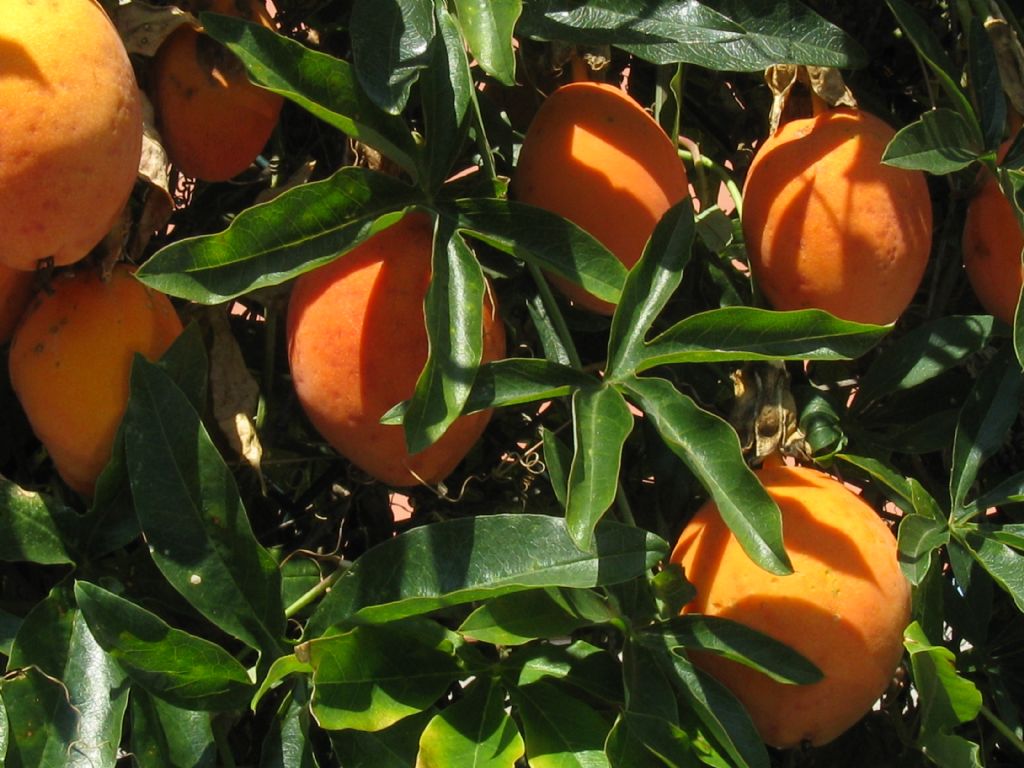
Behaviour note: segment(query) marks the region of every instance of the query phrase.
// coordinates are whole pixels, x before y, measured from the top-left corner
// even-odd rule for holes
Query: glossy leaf
[[[949,174],[967,167],[977,160],[985,150],[972,132],[972,128],[960,113],[946,108],[938,108],[923,113],[919,120],[899,130],[883,152],[882,162],[898,168],[925,171],[934,174]]]
[[[564,519],[532,514],[502,514],[448,520],[414,528],[367,551],[335,585],[306,625],[306,638],[316,638],[334,625],[357,622],[381,622],[425,613],[441,608],[537,587],[565,587],[586,588],[633,579],[658,563],[667,553],[667,543],[652,533],[606,520],[595,531],[595,553],[580,552],[569,536]]]
[[[96,642],[75,605],[70,587],[65,583],[54,588],[48,596],[36,605],[24,620],[15,639],[8,665],[10,672],[0,685],[7,716],[9,744],[5,762],[6,768],[38,768],[42,766],[60,766],[64,768],[93,768],[98,765],[115,765],[128,698],[128,684],[123,672]]]
[[[577,390],[573,395],[572,408],[575,435],[573,459],[569,470],[566,503],[566,527],[575,544],[585,551],[592,551],[595,526],[614,501],[617,492],[623,448],[633,426],[633,418],[628,405],[621,393],[608,385]]]
[[[996,150],[1002,141],[1007,114],[1007,105],[1001,80],[996,52],[988,33],[980,19],[974,16],[971,20],[968,32],[968,81],[975,100],[984,139],[984,145],[987,150]]]
[[[804,310],[784,312],[735,305],[695,314],[682,320],[650,341],[645,347],[636,368],[638,372],[665,364],[733,361],[801,359],[812,360],[836,360],[857,358],[869,350],[889,332],[889,327],[856,323],[840,320],[820,310]]]
[[[389,624],[359,626],[344,633],[309,642],[308,652],[313,674],[312,712],[320,726],[329,730],[353,729],[367,731],[381,731],[408,716],[425,710],[437,702],[460,673],[453,647],[444,630],[435,622],[418,618]]]
[[[354,0],[349,24],[356,75],[369,97],[384,111],[396,115],[404,109],[412,86],[421,73],[430,63],[429,44],[435,33],[432,0]]]
[[[589,625],[611,621],[616,615],[597,594],[588,590],[570,590],[542,589],[512,593],[489,600],[471,613],[458,628],[459,633],[478,641],[501,645],[519,645],[538,638],[566,637],[576,630]]]
[[[964,507],[964,516],[974,516],[990,508],[1012,503],[1019,503],[1024,501],[1024,471],[1010,476],[986,491]]]
[[[131,692],[131,749],[134,759],[140,768],[163,768],[169,765],[193,768],[216,768],[218,764],[216,747],[213,734],[211,713],[179,708],[134,687]]]
[[[603,749],[611,724],[595,710],[565,691],[562,687],[546,680],[509,691],[523,726],[527,758],[531,768],[602,768],[609,765]]]
[[[1024,555],[998,540],[991,531],[981,530],[957,537],[975,559],[995,581],[1000,586],[1011,596],[1019,611],[1024,612]]]
[[[332,261],[398,219],[401,210],[417,201],[419,194],[414,188],[383,174],[356,167],[344,167],[326,180],[300,185],[263,204],[253,206],[236,215],[227,229],[219,233],[177,240],[158,251],[137,270],[136,276],[147,285],[170,295],[206,304],[217,304],[263,287],[278,285],[316,267]]]
[[[710,652],[752,668],[781,683],[804,685],[818,682],[822,677],[822,672],[808,659],[788,646],[742,624],[720,617],[689,614],[674,618],[660,625],[657,629],[666,644],[673,648],[694,649]]]
[[[414,764],[418,753],[420,735],[436,711],[432,709],[401,720],[389,728],[375,732],[351,730],[330,732],[329,736],[336,756],[345,768],[408,768]]]
[[[311,715],[309,707],[308,680],[300,678],[293,687],[286,707],[279,711],[262,742],[260,762],[259,768],[314,768],[318,767],[311,731]]]
[[[572,448],[558,437],[553,431],[545,429],[543,433],[543,453],[546,470],[555,496],[561,506],[565,507],[568,490],[568,477],[572,459]]]
[[[689,260],[695,231],[692,201],[688,197],[672,207],[662,216],[648,242],[640,259],[630,271],[626,279],[621,299],[613,317],[608,345],[607,377],[611,380],[633,373],[647,334],[658,316],[682,280],[682,272]]]
[[[402,118],[382,111],[365,93],[357,81],[356,73],[348,62],[314,50],[262,26],[233,17],[205,13],[201,15],[205,32],[227,46],[245,65],[249,75],[256,83],[289,99],[316,117],[353,138],[380,151],[415,178],[417,170],[417,151],[411,132]]]
[[[505,85],[515,86],[515,51],[513,45],[513,33],[518,19],[522,11],[522,0],[455,0],[459,23],[470,50],[482,69]]]
[[[997,356],[982,371],[961,410],[953,448],[953,464],[950,471],[950,497],[954,514],[961,509],[984,461],[1001,446],[1008,430],[1017,418],[1024,389],[1024,375],[1012,354],[1003,353]]]
[[[453,164],[458,157],[468,128],[467,119],[474,85],[458,25],[443,4],[435,4],[434,11],[438,31],[429,44],[430,65],[421,77],[421,98],[426,134],[426,170],[424,174],[426,186],[431,192],[436,191],[451,173]]]
[[[244,709],[252,694],[252,684],[245,668],[223,648],[209,641],[173,628],[153,613],[94,584],[78,580],[75,585],[75,598],[96,641],[127,674],[135,685],[175,706],[189,710],[215,710]]]
[[[625,387],[651,421],[668,448],[680,458],[700,480],[715,501],[724,520],[752,560],[767,571],[781,574],[791,572],[791,565],[783,545],[781,515],[776,504],[744,461],[736,433],[726,422],[699,407],[691,398],[679,392],[667,380],[652,378],[634,378]]]
[[[700,768],[703,764],[690,749],[690,738],[681,728],[660,717],[629,712],[623,712],[613,725],[605,744],[605,753],[611,768]],[[687,760],[674,759],[677,755]],[[670,747],[676,754],[669,753]]]
[[[510,689],[527,687],[541,681],[557,682],[578,690],[586,695],[611,704],[619,704],[623,699],[620,659],[607,649],[596,646],[583,640],[578,640],[567,645],[548,643],[523,646],[512,652],[505,663],[505,673]]]
[[[131,394],[124,423],[127,462],[137,514],[154,562],[171,585],[211,622],[264,654],[268,663],[280,653],[284,622],[279,573],[275,562],[254,537],[234,480],[188,398],[161,369],[137,355],[131,373]]]
[[[913,586],[920,586],[924,581],[932,565],[936,550],[949,542],[950,532],[947,526],[942,522],[920,514],[906,515],[901,521],[898,530],[898,556],[901,569]]]
[[[22,621],[21,618],[0,608],[0,653],[6,656],[10,655],[14,639]]]
[[[617,303],[626,277],[626,267],[598,241],[578,226],[559,216],[540,208],[513,201],[474,198],[455,201],[458,226],[472,236],[500,250],[579,284],[590,293],[605,301]]]
[[[74,562],[65,541],[73,535],[73,527],[77,521],[74,511],[66,507],[56,499],[36,492],[27,491],[6,478],[0,477],[0,560],[44,564],[68,564]]]
[[[482,270],[474,255],[459,235],[447,228],[445,220],[441,220],[434,236],[432,273],[424,304],[429,348],[427,360],[416,384],[415,393],[404,415],[405,438],[410,453],[417,453],[435,442],[461,413],[470,393],[483,350],[483,317],[486,286]]]
[[[515,723],[505,709],[505,689],[493,679],[483,678],[475,681],[465,691],[463,697],[443,709],[433,717],[421,734],[416,764],[417,768],[513,768],[524,753],[524,743]]]

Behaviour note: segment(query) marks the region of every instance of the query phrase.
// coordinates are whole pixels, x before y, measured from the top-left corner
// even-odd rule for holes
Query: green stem
[[[302,595],[286,608],[285,613],[286,618],[291,618],[326,593],[348,569],[349,565],[342,565],[312,588]]]
[[[581,370],[582,364],[567,324],[549,284],[539,267],[531,262],[527,262],[527,266],[540,294],[543,305],[556,332],[564,350],[568,356],[570,365],[575,368]]]
[[[737,214],[742,217],[742,194],[739,187],[727,170],[702,154],[699,158],[699,166],[713,173],[725,186],[736,207]],[[691,163],[695,163],[693,153],[687,150],[679,149],[678,154],[681,158]]]
[[[1007,741],[1011,745],[1020,752],[1024,754],[1024,741],[1008,726],[998,718],[982,703],[980,712],[989,722]]]

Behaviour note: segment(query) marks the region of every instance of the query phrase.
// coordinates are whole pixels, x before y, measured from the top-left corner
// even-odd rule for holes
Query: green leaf
[[[695,314],[682,320],[650,341],[645,347],[636,367],[637,373],[665,364],[759,360],[831,360],[854,359],[868,351],[889,331],[889,327],[856,323],[840,320],[820,310],[804,310],[784,312],[735,305]]]
[[[258,84],[285,97],[326,123],[356,140],[376,149],[400,166],[416,180],[418,149],[410,131],[401,117],[384,112],[365,94],[348,62],[308,48],[261,25],[222,15],[203,13],[201,17],[205,32],[227,46],[244,64],[251,79]]]
[[[945,316],[923,324],[908,331],[879,353],[859,383],[859,388],[852,407],[853,412],[860,413],[881,398],[919,386],[962,364],[971,356],[983,349],[990,341],[994,325],[993,317],[986,315]]]
[[[995,581],[1000,586],[1011,596],[1019,611],[1024,612],[1024,555],[998,540],[991,530],[983,529],[978,531],[957,535],[957,537],[975,559]]]
[[[692,200],[688,197],[671,207],[661,218],[645,247],[643,254],[627,276],[622,295],[613,317],[608,345],[607,379],[613,380],[633,374],[647,334],[658,316],[682,280],[682,273],[689,260],[695,232]]]
[[[0,685],[8,720],[9,745],[4,765],[8,768],[38,768],[42,766],[60,766],[64,768],[89,768],[112,765],[116,762],[128,696],[128,682],[118,666],[97,644],[75,604],[70,587],[65,582],[54,588],[47,597],[36,605],[24,620],[15,639],[8,665],[9,672]]]
[[[178,240],[159,250],[135,272],[139,280],[164,293],[204,304],[217,304],[260,288],[281,284],[309,270],[332,261],[399,219],[401,210],[420,199],[417,190],[387,175],[355,167],[345,167],[323,181],[312,182],[290,189],[267,203],[255,205],[240,212],[223,232]]]
[[[316,638],[333,626],[344,623],[389,621],[459,604],[538,587],[588,588],[630,580],[648,571],[667,554],[667,543],[652,533],[606,520],[595,529],[596,549],[593,554],[580,551],[569,536],[564,519],[532,514],[500,514],[454,519],[413,528],[366,551],[335,585],[306,625],[305,637]]]
[[[574,452],[568,476],[566,507],[566,527],[575,544],[583,550],[592,551],[595,526],[614,501],[617,491],[623,448],[633,426],[633,417],[625,398],[615,389],[606,385],[577,390],[572,399],[572,415],[575,433]]]
[[[688,733],[679,726],[662,717],[629,711],[624,711],[615,722],[605,743],[605,753],[612,768],[700,768],[704,764],[697,756]]]
[[[171,627],[156,615],[130,601],[88,582],[78,581],[75,585],[75,597],[89,627],[98,644],[116,661],[136,685],[176,706],[190,710],[217,710],[244,709],[252,694],[252,684],[245,668],[223,648],[211,642]]]
[[[211,622],[262,653],[267,663],[280,654],[285,625],[279,571],[270,554],[256,541],[232,475],[186,396],[160,368],[137,355],[131,372],[131,394],[124,422],[127,463],[137,514],[154,562],[171,585]]]
[[[505,690],[496,680],[485,678],[477,680],[466,689],[464,696],[442,710],[433,717],[421,734],[416,768],[513,768],[524,753],[524,743],[516,725],[505,709]]]
[[[433,194],[451,173],[453,164],[460,154],[468,126],[467,119],[474,85],[458,25],[442,3],[434,6],[438,33],[429,44],[431,63],[421,78],[421,98],[426,136],[426,170],[424,174],[426,188]]]
[[[613,303],[618,302],[627,271],[621,262],[597,240],[572,222],[546,210],[515,201],[472,198],[455,201],[459,228],[474,237],[500,250],[574,282],[598,298]]]
[[[924,581],[932,565],[935,551],[949,542],[950,532],[948,527],[944,522],[925,515],[912,514],[904,516],[900,523],[898,533],[898,556],[901,569],[913,586],[920,586]]]
[[[0,761],[5,760],[7,755],[9,736],[9,729],[6,709],[2,697],[0,697]]]
[[[1017,418],[1024,389],[1024,374],[1013,355],[1004,351],[993,359],[982,371],[961,409],[953,446],[953,464],[950,471],[950,499],[955,515],[961,510],[982,464],[1001,446],[1008,431]]]
[[[539,589],[506,594],[488,601],[472,612],[458,628],[458,632],[477,641],[501,645],[519,645],[534,639],[565,637],[580,628],[594,624],[608,622],[615,618],[615,614],[597,594],[589,590]]]
[[[1007,114],[1007,105],[1002,84],[996,53],[992,41],[981,20],[975,16],[971,20],[968,32],[968,82],[974,99],[981,125],[985,149],[992,151],[996,150],[1002,141]]]
[[[592,0],[582,5],[572,0],[535,0],[526,4],[519,28],[519,34],[547,40],[565,40],[577,43],[615,45],[656,64],[684,62],[715,70],[756,71],[775,64],[788,63],[840,67],[858,67],[866,64],[867,56],[858,43],[805,6],[793,0],[705,0],[701,2],[626,0]]]
[[[752,668],[781,683],[804,685],[818,682],[823,676],[821,670],[804,656],[783,643],[740,623],[719,617],[691,614],[686,614],[664,622],[653,631],[661,634],[664,642],[671,648],[699,649],[710,652]]]
[[[457,233],[448,228],[446,220],[439,218],[434,236],[432,273],[424,303],[425,319],[429,345],[428,357],[417,383],[403,421],[409,453],[417,453],[435,442],[461,413],[470,393],[483,350],[483,317],[486,286],[482,270],[474,255]]]
[[[316,768],[317,763],[310,731],[311,712],[309,706],[308,683],[307,679],[299,679],[292,689],[291,698],[286,707],[275,718],[263,741],[261,749],[260,768]]]
[[[131,749],[133,757],[140,768],[164,768],[169,765],[193,768],[216,768],[218,764],[216,747],[213,734],[211,713],[180,708],[148,694],[144,690],[133,688],[131,692]]]
[[[369,97],[384,111],[396,115],[403,111],[413,84],[430,62],[429,46],[435,32],[432,0],[354,0],[349,25],[356,75]]]
[[[986,491],[964,507],[964,517],[972,517],[990,508],[997,507],[1011,503],[1019,503],[1024,501],[1024,471],[1006,478],[990,489]]]
[[[937,175],[952,173],[967,167],[976,161],[985,151],[972,132],[972,128],[960,113],[946,108],[937,108],[923,113],[919,120],[900,129],[887,146],[883,154],[882,163],[902,169],[925,171]]]
[[[375,732],[352,730],[329,732],[335,755],[345,768],[408,768],[414,764],[418,753],[420,735],[435,713],[434,709],[407,717],[389,728]]]
[[[459,676],[460,671],[449,636],[440,625],[427,619],[416,618],[382,625],[360,626],[341,634],[311,641],[307,647],[313,671],[312,713],[320,726],[329,730],[353,729],[379,732],[405,717],[430,708]]]
[[[554,494],[560,505],[564,508],[566,504],[568,489],[568,475],[572,460],[572,448],[559,438],[556,433],[550,430],[544,429],[542,434],[543,442],[544,461]]]
[[[562,686],[546,680],[510,690],[510,696],[523,725],[527,758],[531,768],[604,768],[609,764],[602,748],[612,725],[595,710],[564,690]]]
[[[11,652],[15,636],[22,622],[21,618],[0,608],[0,654],[9,656]]]
[[[48,565],[74,563],[65,541],[71,539],[73,528],[77,521],[74,511],[60,503],[57,499],[34,492],[27,491],[0,475],[0,560]]]
[[[725,421],[698,406],[691,398],[679,392],[667,380],[652,378],[634,378],[626,386],[668,447],[690,468],[710,493],[726,523],[748,555],[762,568],[772,573],[785,574],[793,570],[785,550],[782,537],[781,513],[758,479],[745,463],[736,433]]]
[[[968,97],[959,84],[959,78],[946,51],[929,26],[916,10],[903,0],[885,0],[900,26],[924,61],[936,76],[939,83],[968,127],[972,145],[982,145],[983,139],[980,124]]]
[[[485,72],[510,87],[515,85],[515,51],[513,45],[513,32],[522,10],[522,0],[455,0],[458,19],[470,51]]]
[[[308,653],[299,653],[303,646],[299,645],[296,653],[281,656],[272,663],[263,678],[251,701],[250,708],[255,711],[260,702],[267,692],[278,686],[284,679],[291,675],[310,675],[313,670],[309,663]]]
[[[550,643],[532,644],[515,649],[503,664],[503,674],[510,690],[516,687],[525,687],[544,680],[563,683],[599,700],[615,705],[621,702],[623,697],[620,660],[607,649],[596,646],[583,640],[578,640],[567,645],[558,645]]]

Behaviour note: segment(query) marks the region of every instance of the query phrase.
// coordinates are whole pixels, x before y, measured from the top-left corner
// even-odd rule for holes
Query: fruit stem
[[[990,710],[983,703],[980,708],[980,712],[990,723],[1007,741],[1011,745],[1020,752],[1024,754],[1024,741],[1008,726],[1004,723]]]
[[[571,366],[578,370],[582,370],[582,364],[571,333],[548,282],[539,267],[532,262],[528,262],[527,267],[539,291],[543,307],[546,311]]]
[[[683,159],[710,171],[724,184],[735,205],[737,214],[742,217],[742,192],[727,170],[703,154],[696,158],[693,152],[680,148],[676,153]]]
[[[323,579],[316,585],[301,596],[285,609],[285,618],[291,618],[317,599],[328,592],[331,587],[350,569],[351,563],[343,562],[336,570]]]

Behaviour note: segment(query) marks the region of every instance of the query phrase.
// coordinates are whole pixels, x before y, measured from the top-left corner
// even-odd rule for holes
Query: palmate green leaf
[[[483,70],[507,86],[515,86],[515,51],[513,45],[513,32],[522,10],[522,0],[454,0],[461,29],[471,52]]]
[[[401,117],[382,111],[366,94],[357,81],[356,73],[348,62],[308,48],[261,25],[222,15],[203,13],[201,17],[205,32],[227,46],[245,65],[250,78],[258,84],[287,98],[321,120],[351,137],[378,150],[417,179],[418,151],[409,128]]]
[[[1024,472],[1020,472],[1006,478],[963,507],[963,517],[973,517],[990,508],[997,507],[1011,503],[1019,503],[1024,501]]]
[[[1008,431],[1017,418],[1024,389],[1024,374],[1010,351],[1004,349],[982,371],[961,409],[953,446],[953,459],[950,474],[950,498],[954,516],[960,512],[982,464],[1001,446]]]
[[[424,712],[407,717],[386,729],[374,732],[353,730],[331,731],[329,735],[335,756],[345,768],[408,768],[414,765],[419,748],[419,737],[423,730],[437,712],[432,708]]]
[[[611,768],[603,749],[612,724],[594,709],[566,691],[564,686],[548,681],[539,681],[526,686],[511,689],[509,693],[523,727],[527,758],[531,768]]]
[[[245,668],[223,648],[211,642],[171,627],[156,615],[130,601],[88,582],[78,581],[75,585],[75,595],[80,609],[96,641],[120,666],[136,685],[178,707],[193,710],[224,710],[245,708],[252,694],[253,687]]]
[[[67,543],[73,542],[77,518],[77,514],[54,498],[35,492],[27,491],[0,475],[0,560],[48,565],[74,563]]]
[[[0,684],[0,688],[7,714],[9,738],[8,751],[4,765],[8,768],[38,768],[42,766],[60,766],[64,768],[93,768],[98,765],[111,766],[116,762],[128,697],[128,682],[120,668],[97,644],[75,604],[70,584],[62,582],[32,609],[19,628],[9,660],[8,674]]]
[[[305,638],[317,638],[333,626],[362,622],[382,622],[425,613],[445,607],[538,587],[588,588],[630,580],[646,572],[666,556],[668,544],[653,533],[605,520],[595,530],[595,553],[581,552],[567,533],[564,519],[535,514],[501,514],[454,519],[417,527],[373,547],[356,560],[352,568],[338,580],[306,625]]]
[[[608,344],[607,379],[612,380],[633,374],[643,348],[646,335],[682,279],[682,273],[690,257],[695,231],[692,201],[688,197],[665,212],[655,228],[640,259],[627,276],[622,295],[613,317]]]
[[[633,427],[633,417],[628,404],[620,392],[608,385],[578,389],[572,397],[572,419],[574,427],[574,453],[568,476],[566,504],[566,527],[572,539],[578,547],[586,551],[593,551],[594,528],[615,499],[624,445]]]
[[[139,280],[163,293],[205,304],[217,304],[262,287],[278,285],[342,255],[401,217],[401,211],[419,200],[419,191],[391,177],[361,168],[346,166],[324,181],[313,182],[290,189],[268,202],[250,207],[234,218],[226,230],[215,234],[182,239],[163,247],[135,272]]]
[[[584,640],[578,640],[566,645],[547,643],[532,644],[516,648],[504,662],[502,673],[509,690],[529,686],[540,681],[558,682],[581,692],[588,698],[594,698],[614,706],[621,704],[624,695],[622,681],[620,659],[607,649],[596,646]]]
[[[513,768],[524,753],[524,742],[515,723],[505,709],[506,690],[493,678],[482,678],[475,681],[466,689],[463,698],[446,707],[433,717],[421,734],[416,764],[417,768]]]
[[[540,208],[509,200],[469,198],[456,201],[454,213],[458,219],[458,227],[473,237],[517,258],[531,263],[580,285],[588,292],[607,302],[617,303],[627,274],[626,268],[607,248],[581,228],[560,216]]]
[[[919,586],[923,584],[933,564],[935,551],[949,543],[950,531],[945,522],[920,514],[911,514],[903,517],[898,528],[898,558],[901,569],[913,586]]]
[[[783,574],[791,572],[792,568],[784,548],[782,534],[781,513],[758,479],[745,463],[736,433],[725,421],[698,406],[691,398],[681,393],[667,380],[654,378],[634,378],[625,385],[628,392],[652,423],[665,443],[695,474],[712,496],[724,520],[745,551],[755,563],[769,572]]]
[[[130,694],[131,716],[131,749],[133,757],[139,768],[164,768],[169,765],[193,768],[216,768],[218,764],[217,753],[212,726],[212,713],[180,708],[147,693],[141,689],[133,687]]]
[[[421,77],[421,101],[426,132],[424,185],[433,194],[450,174],[454,162],[459,156],[468,127],[467,116],[473,95],[474,84],[458,25],[442,2],[434,6],[438,34],[434,36],[429,45],[430,65]]]
[[[299,678],[292,687],[291,697],[283,711],[279,711],[262,742],[259,768],[317,768],[318,763],[316,759],[310,730],[311,716],[309,705],[309,681],[305,678]]]
[[[972,556],[1000,587],[1006,591],[1014,601],[1019,611],[1024,612],[1024,555],[1002,542],[988,528],[956,533],[957,538]]]
[[[535,639],[565,637],[581,627],[612,621],[617,615],[598,594],[589,590],[539,589],[512,593],[489,600],[471,613],[458,628],[458,632],[477,641],[501,645],[519,645]]]
[[[804,685],[818,682],[822,677],[822,671],[808,659],[788,646],[742,624],[720,617],[689,614],[672,618],[651,631],[661,634],[663,641],[671,648],[697,649],[710,652],[752,668],[780,683]]]
[[[450,229],[446,219],[439,219],[434,233],[432,273],[424,304],[429,349],[426,363],[417,381],[414,394],[404,415],[405,438],[410,453],[417,453],[435,442],[462,412],[472,387],[483,349],[483,318],[486,283],[479,263],[459,234]]]
[[[313,677],[312,713],[321,727],[330,730],[353,729],[367,731],[380,731],[411,715],[425,710],[439,700],[461,673],[450,635],[436,622],[417,617],[387,624],[359,626],[343,633],[311,641],[307,646]]]
[[[887,146],[881,162],[899,168],[925,171],[937,175],[953,173],[969,166],[985,153],[985,148],[974,133],[971,126],[959,112],[945,108],[938,108],[923,113],[919,120],[900,129]]]
[[[960,365],[987,345],[992,337],[994,321],[990,315],[970,315],[966,316],[946,316],[927,322],[908,331],[879,353],[868,370],[860,380],[858,391],[851,410],[855,413],[862,413],[880,398],[921,385]]]
[[[432,0],[354,0],[349,25],[356,75],[369,98],[385,112],[397,115],[404,110],[412,86],[421,73],[430,64],[429,45],[435,34],[435,23]]]
[[[889,332],[890,327],[856,323],[840,320],[820,310],[802,310],[785,312],[741,306],[733,306],[698,313],[685,318],[647,343],[638,355],[637,372],[668,364],[760,360],[833,360],[854,359],[866,353]]]
[[[262,653],[267,664],[281,653],[285,621],[281,598],[280,575],[274,560],[254,537],[234,479],[191,403],[166,373],[137,354],[131,372],[131,395],[123,422],[128,470],[137,515],[154,561],[168,582],[211,622]]]
[[[702,2],[626,0],[599,0],[582,4],[568,0],[528,0],[518,27],[520,34],[547,40],[566,40],[578,43],[615,45],[656,64],[685,62],[716,70],[757,71],[774,64],[787,63],[842,67],[857,67],[866,64],[866,54],[857,42],[802,4],[791,0],[706,0]]]

